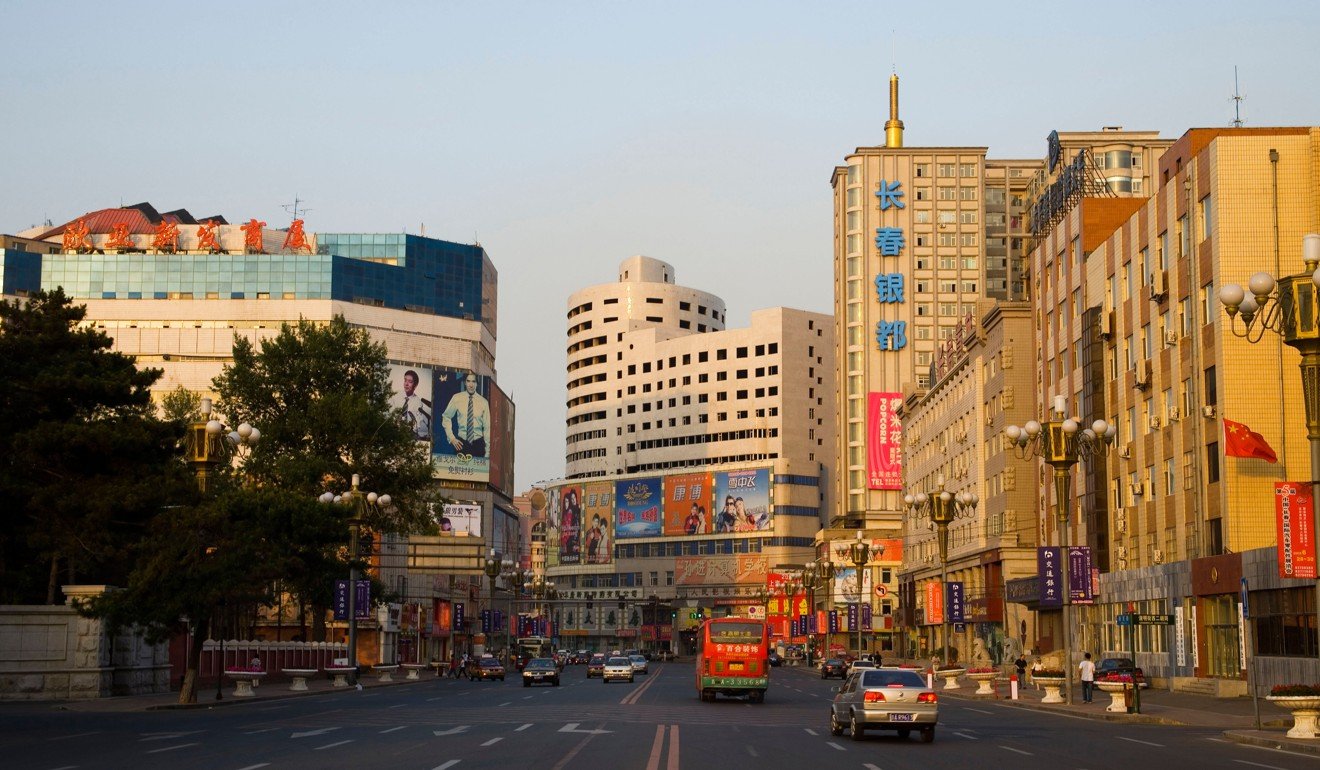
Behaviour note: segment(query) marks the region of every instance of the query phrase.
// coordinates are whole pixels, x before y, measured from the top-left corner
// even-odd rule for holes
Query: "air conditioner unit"
[[[1165,271],[1156,271],[1150,276],[1149,295],[1151,300],[1156,301],[1164,299],[1168,292],[1167,285],[1167,275]]]
[[[1170,329],[1165,331],[1164,336],[1165,345],[1176,345],[1180,338],[1179,334],[1176,330]]]
[[[1149,359],[1138,359],[1134,372],[1134,381],[1135,387],[1142,389],[1147,388],[1151,385],[1151,365]]]
[[[1115,320],[1115,315],[1113,310],[1109,310],[1101,313],[1099,317],[1099,333],[1102,339],[1110,339],[1114,336]]]
[[[1115,532],[1122,533],[1126,531],[1126,516],[1122,515],[1118,515],[1115,519]]]
[[[1131,495],[1135,497],[1141,497],[1144,493],[1144,487],[1142,483],[1139,482],[1130,484],[1129,489]]]
[[[1153,549],[1152,554],[1152,562],[1155,564],[1161,564],[1164,559],[1164,552],[1160,549]]]
[[[1167,418],[1170,422],[1177,421],[1180,417],[1180,412],[1179,408],[1175,406],[1168,409]]]
[[[1163,426],[1162,425],[1161,418],[1157,415],[1152,415],[1149,420],[1149,424],[1152,429],[1157,429]]]
[[[1202,406],[1202,411],[1203,417],[1211,419],[1215,418],[1216,410],[1214,405]]]
[[[1119,457],[1127,459],[1131,457],[1131,447],[1126,445],[1118,448],[1118,453]]]

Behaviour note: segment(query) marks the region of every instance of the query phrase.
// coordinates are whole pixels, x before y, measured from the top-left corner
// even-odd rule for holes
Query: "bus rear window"
[[[709,627],[709,638],[712,643],[734,643],[738,644],[759,643],[763,641],[764,626],[758,623],[738,623],[712,623]]]

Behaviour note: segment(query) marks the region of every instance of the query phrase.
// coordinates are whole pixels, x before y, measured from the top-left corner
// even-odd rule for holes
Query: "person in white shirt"
[[[456,453],[467,454],[477,457],[486,457],[491,420],[488,400],[477,392],[477,375],[469,371],[465,376],[465,388],[451,398],[442,416],[442,426],[446,435],[446,440]]]
[[[1095,665],[1091,658],[1091,654],[1087,651],[1079,665],[1080,676],[1082,687],[1083,703],[1093,703],[1094,678],[1095,674]]]

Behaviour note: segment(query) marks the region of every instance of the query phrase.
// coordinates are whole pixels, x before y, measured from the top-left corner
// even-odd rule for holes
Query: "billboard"
[[[711,510],[711,477],[709,473],[687,473],[664,477],[664,534],[677,536],[686,535],[707,534],[712,531]]]
[[[518,549],[520,530],[519,521],[516,513],[503,510],[499,508],[493,508],[491,517],[493,535],[490,542],[497,552],[503,556],[518,561],[519,553]]]
[[[398,411],[400,418],[409,428],[418,442],[430,447],[435,413],[432,397],[433,387],[433,372],[428,368],[391,365],[389,369],[392,392],[389,402],[390,407]]]
[[[1278,573],[1281,578],[1304,578],[1313,579],[1317,577],[1317,564],[1315,540],[1312,529],[1313,503],[1310,483],[1300,482],[1274,482]]]
[[[557,564],[572,565],[581,563],[582,513],[582,487],[578,485],[567,485],[557,488],[557,506],[550,510],[552,532],[556,536],[557,552]]]
[[[514,477],[514,404],[495,382],[489,382],[491,420],[492,424],[489,458],[489,482],[498,490],[507,496],[513,497]]]
[[[854,566],[843,567],[835,565],[832,591],[833,601],[837,604],[854,603],[867,601],[872,589],[871,582],[871,569],[863,570],[860,587],[858,580],[858,569]]]
[[[583,497],[581,558],[585,564],[609,564],[612,560],[613,483],[608,482],[585,483],[582,488]]]
[[[675,557],[675,585],[685,585],[765,584],[768,576],[768,561],[764,555],[756,554],[741,555],[691,556]]]
[[[442,368],[435,370],[433,392],[438,411],[433,429],[432,458],[437,475],[441,477],[481,482],[490,481],[490,455],[493,423],[490,402],[490,379],[467,370]]]
[[[883,490],[899,490],[903,489],[901,461],[902,431],[896,411],[902,400],[901,394],[893,392],[869,392],[867,404],[867,442],[868,485],[870,489]]]
[[[660,536],[664,532],[660,506],[662,502],[661,479],[657,477],[649,477],[616,482],[615,503],[616,514],[615,529],[615,539],[622,539]]]
[[[482,533],[481,525],[482,521],[482,509],[479,504],[444,504],[442,511],[442,517],[439,523],[442,532],[459,533],[465,534],[475,537],[480,537]]]
[[[546,529],[545,562],[546,566],[557,566],[559,562],[559,545],[561,533],[560,524],[560,518],[561,496],[559,487],[548,487],[544,489],[546,496]]]
[[[713,531],[717,533],[771,530],[772,520],[769,468],[714,473],[712,509],[718,505],[720,511],[714,515]]]

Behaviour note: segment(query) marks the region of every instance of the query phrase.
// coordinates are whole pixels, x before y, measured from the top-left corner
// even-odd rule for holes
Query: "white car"
[[[627,657],[629,660],[635,673],[648,673],[648,662],[644,656],[639,654],[634,654]]]
[[[634,679],[634,668],[630,658],[619,656],[607,658],[602,674],[602,681],[607,684],[614,679],[619,679],[632,683]]]

